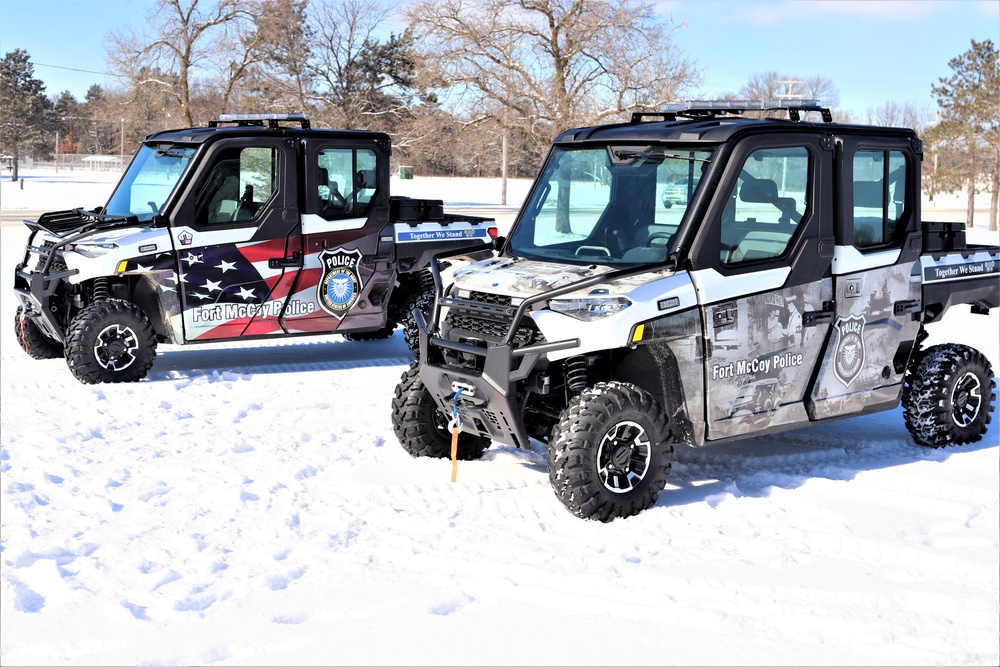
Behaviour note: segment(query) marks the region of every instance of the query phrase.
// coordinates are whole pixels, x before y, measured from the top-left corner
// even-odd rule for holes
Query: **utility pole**
[[[777,93],[777,98],[783,100],[798,99],[802,99],[802,94],[793,92],[793,86],[804,84],[806,81],[798,80],[782,80],[776,82],[776,83],[785,85],[785,93]]]

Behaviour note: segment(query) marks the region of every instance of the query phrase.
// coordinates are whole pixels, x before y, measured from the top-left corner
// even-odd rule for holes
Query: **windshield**
[[[104,213],[115,216],[136,216],[141,221],[147,221],[159,213],[167,199],[173,191],[190,163],[196,149],[192,147],[186,147],[164,144],[156,146],[143,145],[110,199]]]
[[[672,249],[674,237],[713,154],[710,150],[692,150],[660,145],[646,146],[608,146],[567,149],[555,147],[510,238],[509,248],[514,255],[534,259],[578,264],[633,265],[663,261]]]

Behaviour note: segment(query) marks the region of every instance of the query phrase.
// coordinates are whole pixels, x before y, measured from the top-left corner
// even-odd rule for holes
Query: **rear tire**
[[[904,418],[907,428],[916,442],[921,445],[931,447],[958,445],[979,441],[987,430],[994,407],[994,390],[996,385],[990,363],[980,352],[968,346],[953,344],[946,344],[932,347],[920,352],[913,361],[905,379],[903,395]]]
[[[597,384],[573,398],[553,430],[548,449],[548,464],[550,481],[557,497],[575,516],[604,522],[637,514],[653,505],[669,474],[673,455],[673,437],[663,409],[650,393],[629,383],[608,382]]]
[[[413,313],[413,309],[419,309],[427,319],[431,316],[436,296],[434,286],[422,287],[420,291],[409,298],[406,302],[401,321],[404,331],[404,338],[407,345],[414,354],[419,355],[419,329]]]
[[[157,342],[149,319],[138,307],[127,301],[116,299],[107,299],[92,304],[81,310],[71,323],[66,346],[66,359],[70,370],[79,381],[85,384],[135,382],[145,377],[155,358]]]
[[[20,346],[32,359],[45,359],[58,358],[64,356],[64,348],[63,344],[53,340],[44,335],[32,319],[24,316],[24,307],[19,305],[15,318],[15,333]]]
[[[392,422],[395,434],[404,450],[414,457],[451,458],[451,432],[448,428],[449,419],[439,408],[419,377],[419,361],[414,361],[403,375],[395,390],[392,406]],[[464,461],[480,459],[491,444],[491,439],[460,432],[457,449],[457,458]]]

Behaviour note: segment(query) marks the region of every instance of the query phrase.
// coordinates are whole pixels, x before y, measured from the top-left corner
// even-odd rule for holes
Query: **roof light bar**
[[[724,100],[698,100],[669,103],[663,106],[661,110],[667,113],[680,113],[686,111],[720,111],[737,112],[751,110],[755,111],[796,109],[805,110],[819,109],[823,106],[818,99],[784,99],[762,100]]]
[[[268,113],[266,114],[220,114],[218,120],[209,121],[209,127],[217,127],[223,123],[235,123],[241,126],[262,126],[266,125],[270,128],[274,129],[279,127],[278,122],[286,122],[299,123],[304,130],[311,127],[310,122],[303,113]]]
[[[690,118],[708,118],[728,114],[741,115],[748,111],[788,111],[790,120],[798,123],[801,113],[812,111],[820,112],[825,123],[832,123],[832,113],[818,99],[773,99],[771,100],[700,100],[684,101],[665,104],[659,112],[642,112],[632,113],[632,123],[642,122],[647,117],[658,117],[668,121],[673,121],[679,116]]]

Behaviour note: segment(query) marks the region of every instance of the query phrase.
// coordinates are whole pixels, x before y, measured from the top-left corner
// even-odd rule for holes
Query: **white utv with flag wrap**
[[[657,113],[634,114],[631,122],[569,130],[556,139],[499,255],[454,271],[454,283],[444,290],[436,258],[430,265],[440,293],[431,314],[418,313],[419,358],[404,375],[393,397],[393,424],[402,446],[414,456],[447,456],[451,428],[458,427],[457,459],[477,458],[493,441],[528,449],[532,438],[547,445],[549,476],[557,497],[577,516],[605,521],[635,514],[653,505],[670,471],[674,443],[700,445],[896,408],[902,401],[907,429],[919,444],[936,447],[978,441],[986,431],[994,401],[994,373],[983,354],[957,343],[923,348],[924,326],[941,318],[952,305],[967,304],[978,314],[1000,305],[1000,248],[966,245],[963,226],[921,221],[920,174],[923,144],[912,130],[837,124],[816,100],[682,102]],[[745,111],[787,112],[788,119],[746,119]]]
[[[353,340],[386,338],[401,324],[408,345],[416,347],[415,309],[429,313],[435,292],[428,264],[433,254],[451,250],[475,260],[491,256],[497,228],[491,219],[444,214],[440,201],[390,197],[390,139],[376,132],[314,129],[302,115],[224,116],[205,127],[165,131],[147,136],[105,207],[48,213],[27,224],[31,232],[23,261],[15,269],[15,291],[20,303],[14,324],[21,347],[35,359],[64,356],[73,374],[84,383],[135,381],[143,379],[152,365],[158,342],[182,344],[336,333]]]

